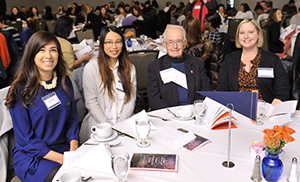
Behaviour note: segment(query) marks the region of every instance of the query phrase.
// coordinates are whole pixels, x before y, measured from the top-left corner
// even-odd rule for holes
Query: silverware
[[[152,117],[162,119],[164,121],[168,121],[172,119],[167,118],[159,117],[161,116],[152,115],[148,114],[149,117]]]
[[[178,116],[173,112],[169,109],[166,110],[169,111],[174,117],[179,118],[181,117],[179,116]]]
[[[115,144],[111,144],[108,146],[112,147],[115,147],[121,144],[123,142],[119,141],[121,142]],[[84,143],[84,145],[97,145],[100,143]]]
[[[106,180],[115,180],[115,178],[107,176],[89,176],[87,177],[82,177],[82,181],[86,182],[93,179]]]
[[[126,136],[133,139],[137,141],[138,140],[134,137],[128,134],[118,130],[114,128],[111,128],[118,133],[118,135],[122,136]]]

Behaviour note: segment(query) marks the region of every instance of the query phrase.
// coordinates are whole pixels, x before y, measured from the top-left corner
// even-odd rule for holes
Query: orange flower
[[[273,129],[278,133],[284,133],[284,132],[283,128],[277,125],[274,125]]]
[[[130,31],[129,31],[126,33],[126,37],[133,37],[134,36],[134,32]]]
[[[295,130],[289,127],[284,125],[283,128],[284,132],[291,134],[295,133]]]
[[[277,133],[272,129],[265,129],[264,128],[263,133],[270,136],[273,136]]]
[[[279,137],[278,136],[272,137],[274,136],[264,135],[263,140],[264,144],[270,148],[276,148],[280,147],[281,141]]]

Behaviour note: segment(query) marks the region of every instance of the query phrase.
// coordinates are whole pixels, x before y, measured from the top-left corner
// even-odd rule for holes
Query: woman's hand
[[[70,143],[70,151],[76,151],[78,148],[78,141],[76,140],[72,140]]]

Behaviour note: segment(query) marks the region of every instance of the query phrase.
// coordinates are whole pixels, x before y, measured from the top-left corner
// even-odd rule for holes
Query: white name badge
[[[173,82],[187,89],[188,89],[187,86],[186,75],[183,73],[173,68],[171,68],[164,70],[160,71],[160,73],[162,80],[164,84],[171,82]]]
[[[165,84],[170,82],[174,80],[172,79],[174,74],[174,69],[172,68],[171,68],[164,70],[160,71],[160,75],[164,84]]]
[[[120,80],[118,80],[116,85],[116,89],[119,91],[124,92],[122,84]]]
[[[258,77],[261,78],[274,78],[274,73],[273,68],[258,68]]]
[[[61,104],[61,102],[57,96],[55,92],[53,92],[43,97],[42,98],[43,101],[48,110],[49,111],[57,106]]]
[[[202,7],[200,5],[196,5],[195,8],[196,9],[200,9]]]

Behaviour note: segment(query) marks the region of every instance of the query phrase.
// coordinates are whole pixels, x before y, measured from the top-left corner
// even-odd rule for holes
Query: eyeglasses
[[[166,41],[166,44],[170,47],[172,47],[175,43],[177,46],[181,46],[186,42],[180,39],[179,40],[173,41]]]
[[[107,41],[103,43],[108,47],[111,47],[115,44],[116,47],[122,47],[123,46],[123,42],[121,40],[119,41],[114,42],[110,41]]]

